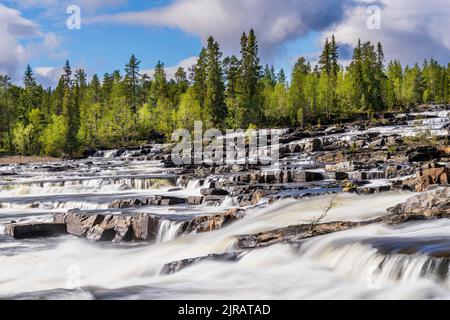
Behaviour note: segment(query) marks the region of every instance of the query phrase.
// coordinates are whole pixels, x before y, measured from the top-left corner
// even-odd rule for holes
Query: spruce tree
[[[134,54],[133,54],[130,59],[125,68],[125,78],[127,89],[128,100],[130,103],[132,112],[136,115],[137,109],[138,92],[139,82],[141,77],[140,70],[140,65],[141,61],[136,58]]]
[[[205,118],[210,120],[212,125],[217,125],[221,128],[224,128],[226,113],[226,105],[225,105],[223,73],[221,60],[222,54],[219,45],[212,36],[208,38],[207,45],[206,91],[204,110],[206,114]]]

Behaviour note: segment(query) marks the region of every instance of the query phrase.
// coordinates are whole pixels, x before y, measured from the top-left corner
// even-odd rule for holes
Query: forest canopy
[[[313,66],[307,59],[300,57],[291,71],[289,81],[284,69],[276,71],[274,66],[261,66],[257,39],[254,30],[241,35],[241,50],[239,56],[223,57],[219,43],[211,36],[200,53],[196,64],[187,70],[179,67],[173,79],[168,79],[162,61],[156,64],[153,75],[143,74],[140,69],[141,61],[133,54],[122,72],[118,69],[101,77],[95,74],[90,80],[83,69],[72,70],[68,60],[63,68],[63,73],[55,88],[45,88],[36,81],[32,68],[28,64],[23,77],[23,86],[14,85],[8,75],[0,75],[0,149],[9,154],[67,156],[79,155],[84,148],[111,148],[146,142],[153,139],[168,139],[174,130],[180,128],[192,129],[195,121],[203,121],[205,130],[213,127],[222,129],[229,128],[307,126],[344,119],[351,119],[361,113],[371,114],[404,109],[423,103],[450,103],[450,63],[441,66],[435,59],[425,60],[421,65],[403,66],[399,60],[385,62],[382,43],[358,42],[349,65],[344,68],[339,61],[339,46],[334,36],[326,41],[317,64]]]

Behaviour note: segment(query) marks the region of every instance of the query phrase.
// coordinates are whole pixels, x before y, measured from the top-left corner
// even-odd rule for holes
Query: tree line
[[[89,82],[83,68],[73,71],[68,61],[63,68],[63,73],[55,89],[45,88],[36,81],[32,68],[28,64],[24,74],[22,87],[12,84],[9,75],[0,75],[0,149],[11,154],[67,156],[78,155],[84,148],[111,148],[145,142],[154,139],[168,139],[173,131],[178,128],[193,130],[194,121],[202,120],[205,128],[236,128],[298,126],[302,127],[354,118],[361,113],[371,114],[404,109],[422,103],[450,103],[450,63],[441,66],[435,59],[425,60],[423,65],[403,66],[397,59],[386,64],[382,45],[359,41],[353,52],[351,63],[345,69],[339,62],[339,46],[334,36],[326,41],[317,64],[313,66],[307,59],[300,57],[293,68],[289,83],[284,70],[275,71],[273,66],[261,66],[257,39],[254,30],[241,36],[241,50],[239,56],[223,57],[219,43],[211,36],[200,53],[196,64],[187,70],[179,67],[173,79],[168,79],[162,62],[158,62],[151,77],[140,70],[141,61],[132,55],[123,72],[118,70],[104,74],[102,80],[95,74]]]

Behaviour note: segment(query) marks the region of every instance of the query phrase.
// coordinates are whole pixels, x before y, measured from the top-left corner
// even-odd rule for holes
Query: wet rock
[[[257,190],[254,192],[253,192],[251,200],[251,204],[254,205],[258,204],[260,201],[262,199],[271,195],[278,193],[278,190],[271,190],[266,189],[262,190]]]
[[[167,206],[172,205],[177,205],[186,203],[188,201],[184,198],[175,197],[167,196],[160,196],[158,195],[151,198],[143,199],[125,199],[115,200],[110,204],[110,208],[115,209],[122,209],[131,208],[149,205]]]
[[[132,200],[115,200],[111,203],[110,208],[117,209],[131,208],[140,206],[144,205],[145,201],[146,200],[143,201],[139,199],[136,199]]]
[[[320,223],[313,223],[297,225],[287,227],[251,235],[243,235],[238,237],[238,247],[242,249],[247,249],[264,247],[279,243],[294,242],[318,236],[364,226],[377,223],[388,225],[396,225],[417,220],[424,220],[446,218],[450,218],[450,188],[445,188],[430,193],[413,197],[403,203],[388,209],[386,215],[373,219],[359,222],[343,221]]]
[[[64,225],[65,229],[67,233],[94,241],[108,241],[119,242],[142,241],[152,241],[156,239],[162,222],[167,219],[167,217],[149,213],[133,214],[91,214],[78,211],[73,211],[63,214],[55,214],[53,217],[54,224]],[[244,217],[244,211],[237,209],[231,209],[226,212],[213,215],[195,216],[178,216],[170,218],[175,220],[170,220],[180,224],[180,233],[205,232],[212,231],[223,227]]]
[[[225,196],[229,195],[229,192],[227,190],[215,188],[211,188],[209,189],[201,189],[200,192],[203,196]]]
[[[349,174],[345,172],[336,172],[335,174],[335,178],[337,181],[341,181],[349,179]]]
[[[305,142],[304,149],[305,152],[315,152],[322,151],[323,149],[323,143],[321,139],[317,138],[311,138],[313,139],[309,139]]]
[[[202,204],[203,200],[203,196],[189,196],[188,199],[188,204],[193,205],[198,205]]]
[[[188,233],[194,231],[200,233],[212,231],[222,228],[232,223],[241,219],[245,216],[245,211],[237,208],[233,208],[224,213],[214,215],[204,216],[198,216],[187,222],[183,224],[182,228],[183,232],[187,232]]]
[[[293,173],[292,182],[307,182],[320,181],[325,180],[323,173],[312,171],[294,171]]]
[[[450,214],[450,188],[443,188],[443,189],[434,191],[426,194],[413,197],[409,199],[404,203],[400,204],[388,209],[389,213],[397,215],[409,215],[422,216],[426,218],[435,218],[448,217]]]
[[[169,263],[164,266],[160,274],[173,274],[178,272],[183,269],[196,264],[206,261],[234,262],[238,261],[246,254],[241,252],[228,252],[221,254],[211,254],[207,256],[202,257],[192,258],[182,260]]]
[[[416,173],[415,177],[410,178],[404,181],[402,186],[404,190],[405,189],[413,190],[419,192],[426,191],[428,188],[440,185],[448,185],[450,177],[450,168],[436,163],[432,163],[423,167]]]
[[[6,234],[17,239],[27,239],[43,237],[53,237],[61,235],[66,233],[66,225],[57,223],[29,223],[25,224],[15,223],[5,224],[5,234]]]
[[[203,196],[202,200],[202,204],[204,204],[210,206],[217,206],[221,205],[225,198],[225,196],[216,195],[210,195],[208,196]]]
[[[430,146],[421,146],[407,152],[409,162],[422,162],[440,158],[442,156],[442,152],[437,149],[436,147]]]

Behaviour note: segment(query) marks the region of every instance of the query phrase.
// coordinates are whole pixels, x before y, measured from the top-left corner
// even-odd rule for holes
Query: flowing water
[[[61,164],[13,165],[0,167],[0,298],[99,299],[303,299],[431,299],[450,298],[450,219],[416,222],[394,227],[388,227],[377,224],[289,244],[282,244],[247,252],[238,262],[209,261],[196,264],[170,276],[160,273],[166,263],[183,259],[236,251],[236,236],[266,231],[291,225],[309,222],[320,216],[330,201],[332,195],[323,195],[319,187],[307,197],[288,198],[293,195],[286,190],[282,200],[269,204],[261,200],[261,205],[248,210],[246,217],[222,229],[206,233],[181,235],[179,222],[166,220],[160,226],[156,241],[149,243],[116,244],[112,243],[96,243],[70,236],[25,240],[14,240],[3,234],[3,224],[13,221],[48,221],[53,213],[75,208],[92,212],[114,212],[110,204],[117,199],[147,198],[156,195],[170,195],[181,197],[200,194],[201,189],[209,186],[221,177],[211,177],[205,180],[194,179],[182,184],[177,176],[167,173],[159,161],[133,161],[126,155],[118,159],[118,151],[97,153],[93,158]],[[386,209],[415,195],[407,192],[389,192],[375,195],[340,194],[335,205],[323,221],[361,221],[386,214]],[[237,204],[233,197],[228,197],[218,206],[201,206],[179,205],[163,207],[145,206],[138,210],[164,215],[217,213]],[[295,168],[310,168],[323,171],[319,165],[303,156],[291,161]],[[440,126],[444,121],[429,120],[416,125]],[[378,172],[373,172],[373,178],[378,179]],[[386,132],[395,128],[383,128]],[[268,167],[267,172],[276,169]]]

